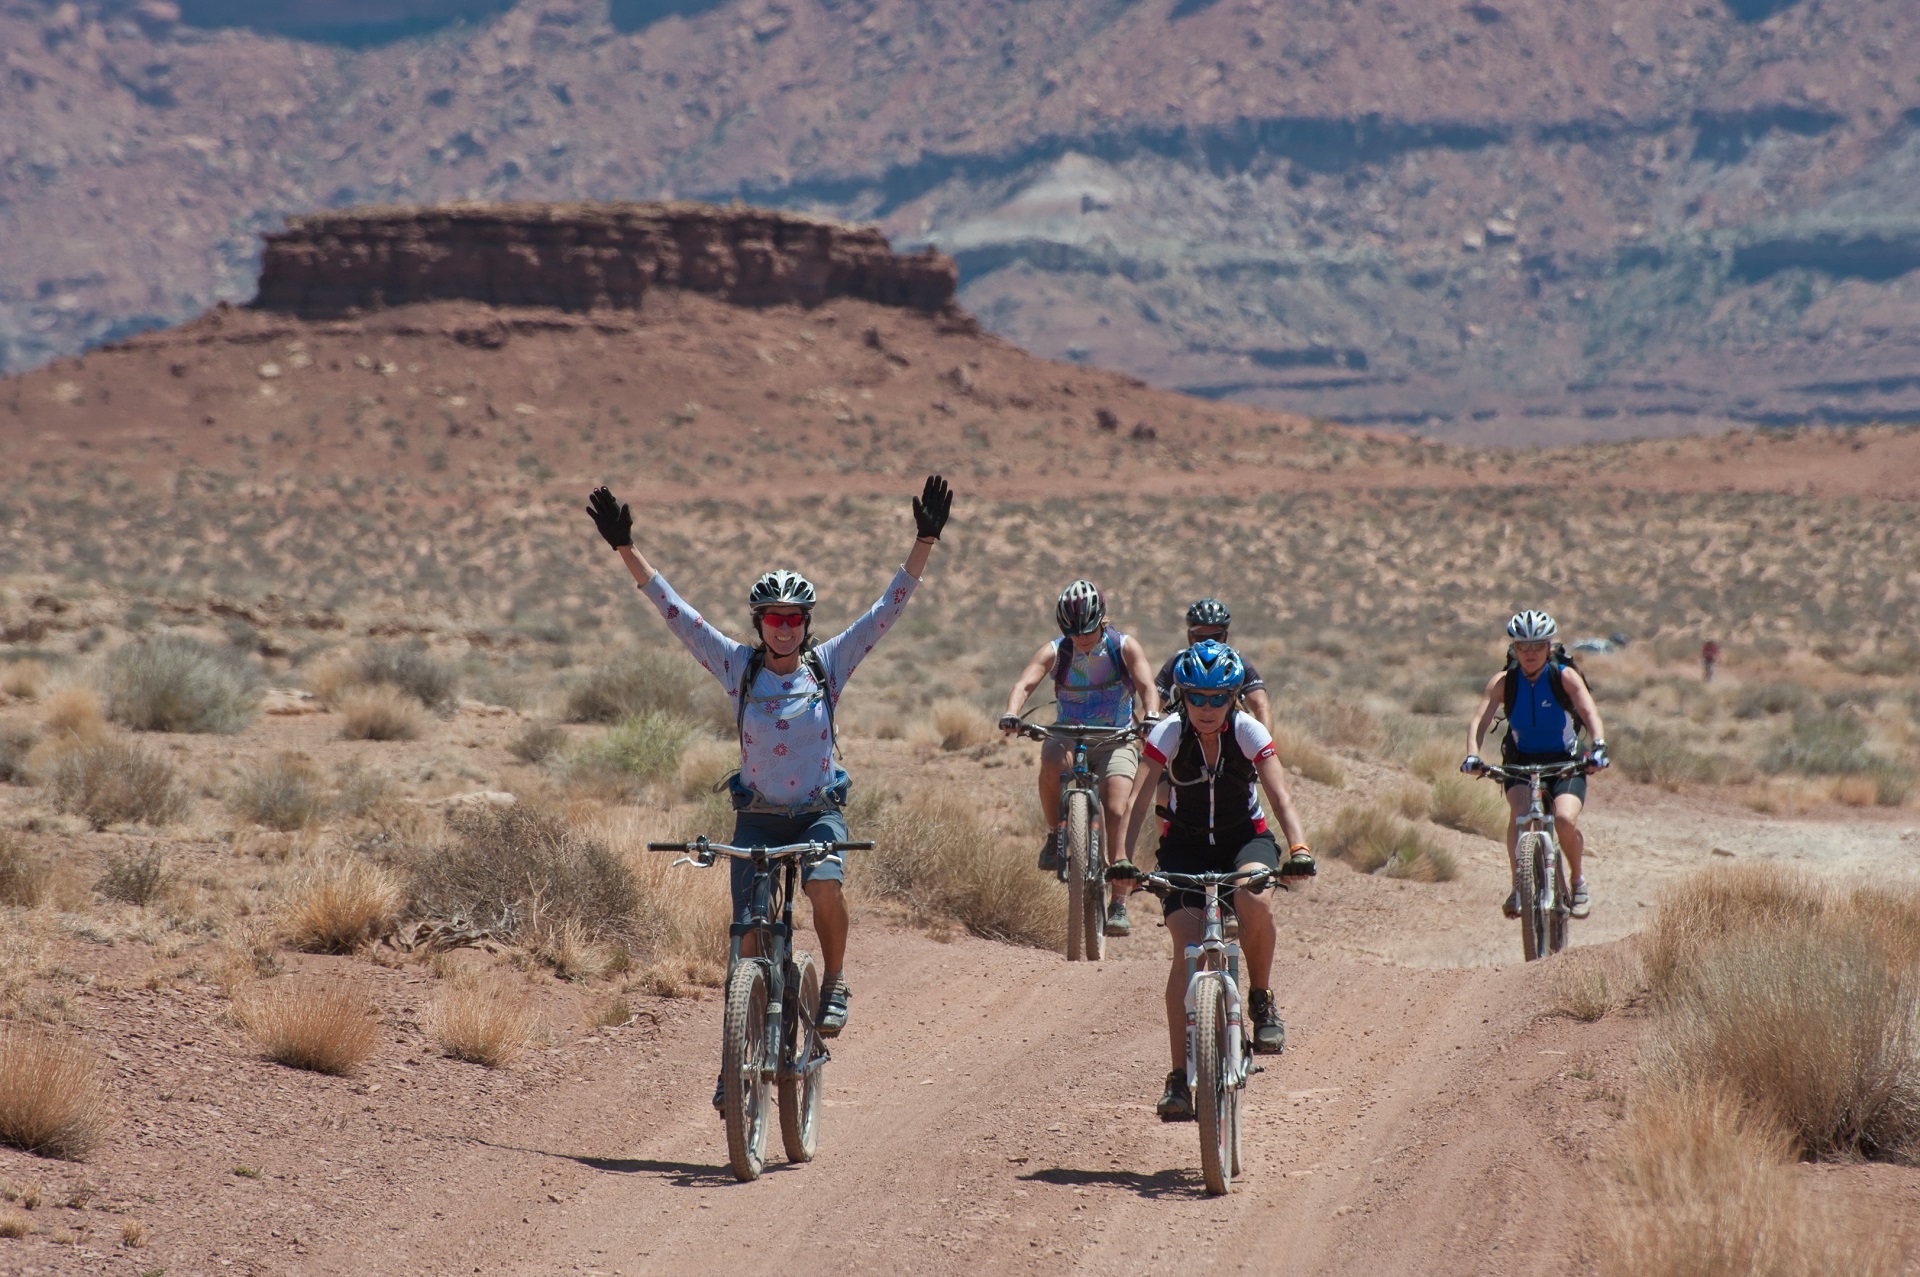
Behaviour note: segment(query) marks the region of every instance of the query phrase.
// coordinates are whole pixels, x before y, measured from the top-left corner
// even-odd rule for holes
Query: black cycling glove
[[[632,515],[629,505],[617,501],[607,486],[601,486],[590,494],[587,511],[604,539],[615,549],[632,546]]]
[[[952,490],[941,475],[928,476],[921,496],[913,499],[912,508],[919,538],[937,540],[949,517],[952,501]]]

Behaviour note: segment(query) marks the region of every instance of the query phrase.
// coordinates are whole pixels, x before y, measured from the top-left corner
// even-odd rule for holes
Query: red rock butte
[[[529,203],[415,208],[364,208],[293,217],[284,232],[267,236],[255,308],[317,319],[429,301],[468,299],[495,305],[553,307],[573,311],[639,308],[649,288],[673,288],[711,294],[743,306],[815,305],[843,296],[927,313],[944,310],[953,302],[958,276],[952,259],[934,250],[898,255],[878,230],[772,210],[683,203]]]

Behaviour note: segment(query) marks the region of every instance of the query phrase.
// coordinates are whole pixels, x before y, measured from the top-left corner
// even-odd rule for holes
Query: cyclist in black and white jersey
[[[1158,868],[1171,873],[1224,873],[1265,868],[1286,877],[1312,877],[1316,868],[1268,729],[1237,706],[1245,666],[1233,648],[1207,640],[1184,652],[1175,664],[1174,679],[1182,694],[1177,712],[1160,721],[1147,735],[1143,767],[1134,780],[1124,844],[1126,876],[1163,770],[1171,783],[1170,803],[1158,810],[1163,819]],[[1186,1077],[1185,947],[1201,940],[1204,898],[1198,892],[1169,892],[1163,905],[1174,954],[1165,991],[1172,1067],[1157,1110],[1164,1121],[1190,1120],[1195,1113]],[[1248,1016],[1256,1052],[1279,1053],[1286,1039],[1269,981],[1277,934],[1268,901],[1246,888],[1236,888],[1221,904],[1238,915],[1249,981]],[[1283,862],[1259,795],[1262,790],[1290,847]]]

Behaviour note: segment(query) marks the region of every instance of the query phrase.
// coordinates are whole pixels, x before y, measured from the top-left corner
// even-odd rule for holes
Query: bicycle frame
[[[1584,772],[1583,764],[1575,762],[1544,764],[1484,765],[1482,774],[1503,784],[1518,780],[1529,784],[1529,810],[1516,821],[1514,845],[1509,854],[1518,857],[1520,845],[1528,834],[1540,834],[1545,853],[1534,886],[1542,920],[1551,935],[1540,935],[1537,949],[1542,957],[1564,943],[1564,925],[1570,906],[1560,898],[1560,881],[1563,874],[1564,853],[1558,838],[1555,818],[1546,798],[1547,785],[1552,781]]]
[[[1043,742],[1055,739],[1069,740],[1072,746],[1071,767],[1060,779],[1060,799],[1057,826],[1060,845],[1065,846],[1069,793],[1085,792],[1090,798],[1092,822],[1089,832],[1092,841],[1090,867],[1100,867],[1104,862],[1101,846],[1104,840],[1104,807],[1100,799],[1098,779],[1092,774],[1089,764],[1090,749],[1096,744],[1119,743],[1139,733],[1139,727],[1134,725],[1117,728],[1054,724],[1050,725],[1022,724],[1020,731],[1025,737]]]
[[[1158,872],[1140,875],[1137,881],[1172,890],[1200,891],[1204,896],[1202,937],[1199,942],[1185,947],[1184,954],[1188,978],[1185,996],[1187,1055],[1187,1081],[1190,1089],[1197,1086],[1196,1008],[1208,976],[1223,975],[1228,1023],[1228,1049],[1223,1065],[1228,1087],[1243,1088],[1250,1074],[1241,996],[1238,981],[1242,952],[1239,944],[1225,939],[1224,914],[1218,894],[1223,887],[1231,889],[1271,875],[1265,870],[1218,874],[1179,874]]]

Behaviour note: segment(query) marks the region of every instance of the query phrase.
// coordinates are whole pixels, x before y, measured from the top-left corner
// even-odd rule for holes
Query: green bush
[[[392,686],[412,696],[428,708],[440,712],[452,709],[457,699],[458,675],[451,665],[434,657],[424,642],[416,641],[404,644],[372,644],[365,649],[356,662],[359,681],[365,684]]]
[[[571,778],[589,783],[598,782],[619,787],[661,780],[675,772],[685,748],[701,730],[698,725],[672,713],[655,711],[618,722],[598,739],[581,744],[568,756],[566,770]]]
[[[1845,710],[1798,715],[1790,730],[1775,740],[1762,757],[1761,766],[1771,772],[1796,772],[1807,775],[1851,775],[1871,771],[1881,761],[1865,748],[1866,726],[1856,715]]]
[[[673,714],[685,719],[723,721],[730,731],[734,722],[717,686],[679,650],[636,649],[584,672],[568,689],[565,716],[569,722],[611,723],[651,713]]]
[[[234,813],[256,824],[283,831],[302,828],[323,818],[328,807],[327,788],[318,770],[302,756],[289,752],[283,753],[243,769],[227,796],[227,804]]]
[[[60,753],[49,771],[48,788],[59,809],[82,816],[97,830],[121,822],[137,821],[160,826],[183,816],[191,799],[169,763],[128,742],[111,740],[99,744],[75,746]]]
[[[202,733],[236,733],[253,720],[262,691],[259,675],[246,655],[231,648],[216,646],[188,636],[169,633],[127,644],[108,656],[104,674],[107,716],[135,730]]]

